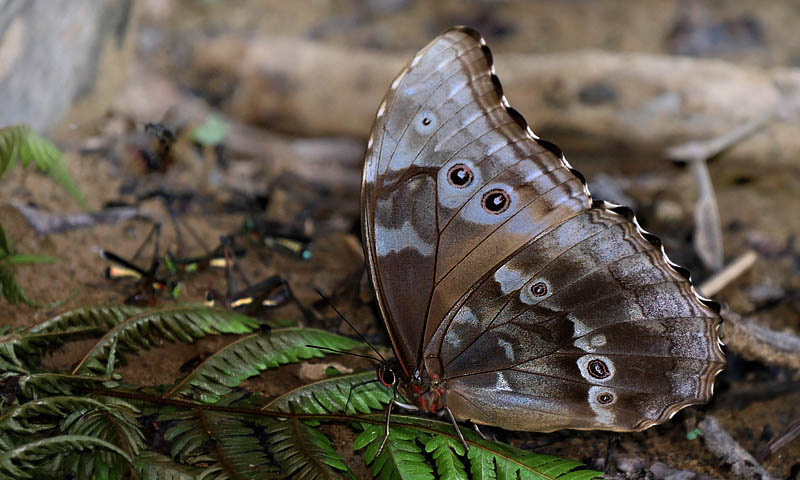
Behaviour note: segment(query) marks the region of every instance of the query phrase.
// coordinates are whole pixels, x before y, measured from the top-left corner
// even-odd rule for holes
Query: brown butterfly
[[[405,398],[424,411],[450,414],[451,421],[464,420],[508,429],[545,432],[568,428],[638,431],[665,421],[685,406],[709,400],[715,377],[726,365],[717,331],[721,321],[718,304],[697,295],[686,271],[668,260],[659,239],[640,228],[629,208],[592,200],[583,177],[569,165],[557,146],[536,137],[520,114],[509,106],[492,64],[492,55],[477,31],[456,26],[432,41],[398,74],[380,107],[367,147],[362,186],[362,229],[368,269],[399,365],[396,370],[378,369],[384,382],[394,384]]]

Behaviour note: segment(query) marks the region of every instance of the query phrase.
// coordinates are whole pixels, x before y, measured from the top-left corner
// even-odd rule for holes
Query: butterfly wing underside
[[[658,240],[640,229],[629,209],[597,201],[595,206],[569,219],[530,242],[485,275],[449,313],[426,350],[426,364],[448,384],[447,404],[459,417],[514,430],[550,431],[565,428],[587,429],[640,430],[665,421],[686,405],[709,401],[715,376],[725,365],[717,334],[720,318],[715,304],[697,297],[685,273],[668,262]]]
[[[421,366],[423,349],[458,298],[501,258],[558,222],[586,208],[591,201],[582,179],[575,175],[555,147],[536,138],[516,111],[509,107],[493,69],[491,54],[476,31],[459,26],[446,32],[420,51],[395,79],[378,112],[367,149],[362,188],[362,225],[367,262],[379,305],[398,357],[407,374]],[[509,195],[505,210],[497,215],[483,209],[488,194],[502,187]],[[471,172],[470,182],[460,185],[452,183],[458,169]]]
[[[446,386],[446,403],[458,418],[518,430],[548,431],[562,428],[640,430],[662,422],[686,405],[709,400],[715,376],[725,365],[717,334],[720,319],[716,305],[696,295],[686,273],[668,261],[658,239],[641,230],[629,209],[592,200],[581,176],[569,166],[558,148],[537,138],[517,112],[509,107],[493,69],[491,54],[476,31],[460,27],[447,31],[419,52],[396,78],[379,109],[368,144],[362,189],[362,224],[367,265],[395,351],[407,375],[420,368]]]

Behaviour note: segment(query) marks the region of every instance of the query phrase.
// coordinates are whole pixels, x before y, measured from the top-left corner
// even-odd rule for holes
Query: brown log
[[[548,55],[516,54],[495,54],[496,68],[510,102],[525,115],[534,130],[546,137],[556,136],[566,151],[601,151],[615,145],[639,151],[658,152],[676,143],[719,135],[772,109],[778,112],[764,129],[731,148],[726,157],[735,163],[793,166],[800,146],[800,69],[766,70],[719,61],[641,54],[618,54],[588,51]],[[388,54],[365,50],[353,50],[292,38],[223,36],[196,42],[194,64],[200,72],[227,73],[241,80],[229,109],[234,116],[298,135],[348,135],[366,138],[376,109],[394,75],[410,57],[410,53]]]

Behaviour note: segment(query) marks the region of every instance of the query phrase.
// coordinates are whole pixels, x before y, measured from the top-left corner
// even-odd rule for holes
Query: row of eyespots
[[[505,212],[510,206],[511,202],[511,198],[505,190],[499,188],[495,188],[485,193],[482,197],[482,205],[485,211],[492,214],[499,214]],[[462,163],[460,163],[451,167],[447,174],[447,178],[450,185],[456,188],[466,188],[474,181],[474,174],[468,166]]]

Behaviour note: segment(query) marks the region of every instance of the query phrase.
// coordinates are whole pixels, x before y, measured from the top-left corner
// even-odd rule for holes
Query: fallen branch
[[[731,471],[735,476],[746,479],[768,480],[774,479],[756,460],[751,454],[737,443],[730,434],[726,431],[715,417],[709,415],[697,425],[703,432],[703,437],[706,445],[710,452],[731,466]]]
[[[746,359],[757,361],[767,365],[778,365],[794,369],[800,368],[800,337],[792,333],[777,331],[743,318],[737,314],[729,311],[724,314],[723,332],[722,337],[728,348]]]

